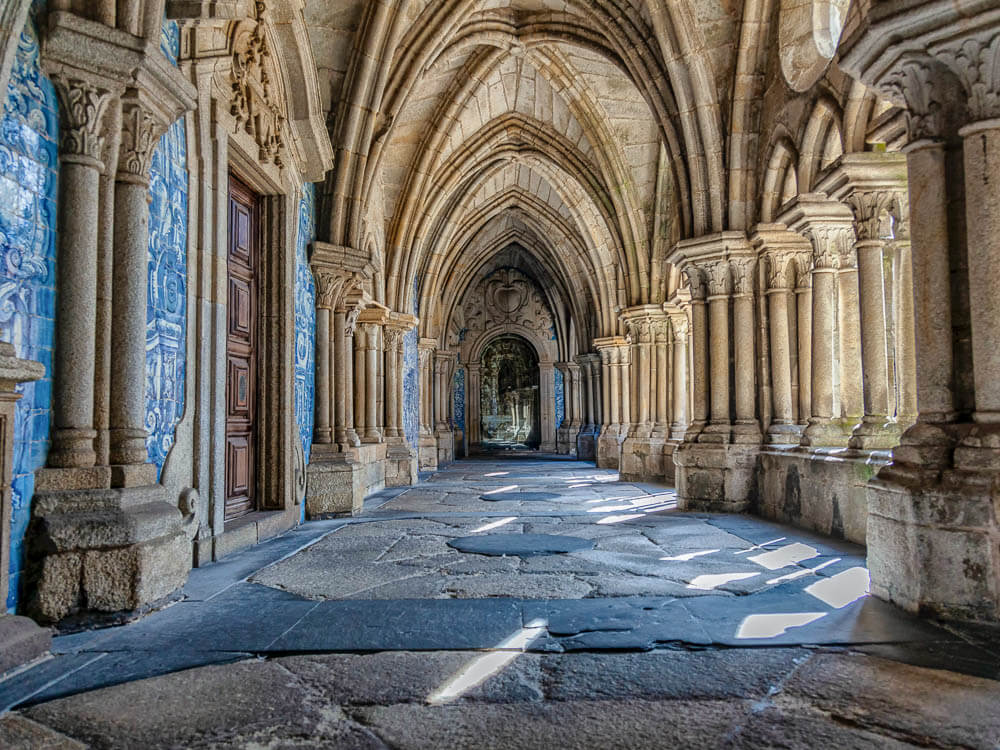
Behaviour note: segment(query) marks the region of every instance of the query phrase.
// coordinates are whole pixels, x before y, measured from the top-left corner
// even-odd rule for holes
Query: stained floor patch
[[[462,537],[450,540],[447,545],[462,552],[493,556],[517,556],[524,557],[554,554],[563,554],[571,552],[593,549],[595,545],[594,540],[564,535],[534,534],[493,534]]]
[[[486,494],[480,496],[480,500],[490,502],[513,501],[551,501],[559,498],[559,494],[543,492],[504,492],[500,493]]]

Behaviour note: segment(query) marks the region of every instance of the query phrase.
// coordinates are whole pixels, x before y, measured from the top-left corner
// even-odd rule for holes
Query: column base
[[[365,491],[364,472],[362,466],[349,454],[342,453],[332,456],[313,457],[307,468],[308,486],[305,502],[307,517],[314,519],[333,514],[347,514],[354,515],[362,510]]]
[[[746,511],[756,495],[755,468],[760,446],[731,444],[691,443],[681,443],[674,453],[676,472],[676,483],[679,509],[690,511],[736,513]]]
[[[112,487],[129,488],[151,485],[157,483],[157,469],[155,465],[150,463],[115,465],[110,466]]]
[[[728,422],[722,423],[709,423],[703,426],[697,437],[697,442],[704,444],[726,444],[731,441],[732,431],[732,425]]]
[[[437,467],[455,461],[454,435],[453,431],[445,429],[437,431],[435,435],[437,442]]]
[[[620,474],[621,481],[657,482],[672,481],[673,477],[672,466],[665,466],[664,453],[665,440],[648,437],[634,436],[626,439],[621,445]]]
[[[61,428],[53,430],[52,439],[52,447],[48,454],[47,459],[49,466],[61,468],[87,468],[93,466],[96,462],[95,440],[97,436],[97,431],[92,429]]]
[[[425,433],[420,435],[418,442],[418,465],[420,471],[436,471],[438,468],[438,450],[437,439],[433,434]]]
[[[577,448],[576,453],[577,457],[583,459],[596,459],[596,447],[597,437],[593,426],[585,425],[576,436],[576,444]]]
[[[15,615],[0,614],[0,675],[14,668],[30,662],[48,652],[51,645],[51,631],[47,628],[42,628],[29,618]]]
[[[799,445],[801,442],[804,426],[796,424],[775,424],[769,426],[766,432],[766,443],[774,445]]]
[[[909,611],[948,619],[995,622],[1000,620],[1000,548],[996,543],[1000,528],[996,513],[994,490],[996,474],[992,472],[914,470],[903,476],[890,464],[868,483],[868,558],[872,593]]]
[[[557,452],[562,455],[577,456],[577,442],[572,427],[566,426],[560,428],[557,432]]]
[[[192,546],[180,511],[163,486],[157,485],[126,488],[40,491],[35,494],[30,545],[30,574],[36,592],[28,604],[28,613],[42,622],[58,622],[70,616],[130,612],[142,609],[170,595],[184,584],[192,565]]]
[[[801,445],[809,447],[848,447],[851,435],[851,430],[846,430],[843,421],[825,418],[811,418],[803,434]]]
[[[887,416],[866,416],[855,429],[849,441],[849,447],[853,449],[872,451],[877,450],[889,450],[899,444],[901,436],[901,430],[899,424],[888,420]]]
[[[412,486],[417,484],[419,480],[418,474],[419,470],[417,455],[406,443],[404,438],[394,438],[388,447],[387,456],[385,485],[389,487]]]
[[[596,463],[599,468],[614,469],[620,469],[621,450],[622,440],[619,432],[620,428],[618,425],[611,425],[599,437],[597,443],[597,456]]]

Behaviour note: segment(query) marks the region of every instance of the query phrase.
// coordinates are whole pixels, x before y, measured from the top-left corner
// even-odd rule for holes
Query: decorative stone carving
[[[756,263],[754,258],[737,258],[730,261],[732,276],[733,290],[736,295],[749,295],[753,293]]]
[[[973,121],[992,119],[1000,117],[1000,33],[987,40],[975,38],[962,40],[957,47],[942,49],[936,52],[936,57],[947,65],[962,83],[968,95],[968,108]]]
[[[458,343],[469,338],[475,340],[477,334],[497,325],[510,324],[521,326],[538,332],[545,339],[550,338],[554,320],[544,296],[533,280],[514,268],[501,268],[485,277],[465,296],[461,311],[462,322],[458,335]]]
[[[814,246],[814,268],[818,270],[843,269],[852,268],[857,264],[853,252],[854,231],[849,227],[838,225],[820,225],[811,227],[806,231]]]
[[[882,94],[895,103],[905,109],[910,140],[917,140],[927,138],[937,138],[945,132],[945,108],[942,103],[942,91],[944,84],[940,80],[940,76],[929,60],[911,59],[904,62],[879,83],[878,87]]]
[[[271,53],[263,32],[267,10],[265,1],[257,0],[256,5],[257,22],[253,30],[243,42],[234,45],[231,79],[232,90],[231,113],[235,117],[237,129],[242,128],[254,138],[259,147],[259,160],[282,167],[285,147],[284,131],[286,119],[276,99],[272,94],[269,68]]]
[[[894,221],[893,232],[893,238],[898,241],[909,241],[910,237],[910,226],[909,196],[908,191],[902,190],[893,193],[893,198],[888,209]]]
[[[858,241],[869,241],[892,238],[893,232],[890,220],[891,215],[890,211],[896,195],[896,191],[868,191],[854,193],[848,197],[847,202],[855,213],[855,229]]]
[[[390,326],[385,326],[384,331],[385,351],[402,351],[404,339],[404,331],[398,327]]]
[[[795,261],[795,254],[786,252],[771,252],[766,255],[766,270],[769,290],[785,290],[789,288],[792,282],[789,272],[791,266]]]
[[[122,127],[118,166],[119,177],[131,178],[135,181],[147,182],[152,158],[160,135],[164,128],[145,105],[135,97],[125,97],[122,104]]]
[[[730,269],[730,264],[726,261],[716,261],[705,264],[704,268],[707,279],[707,286],[708,296],[712,297],[721,296],[728,296],[732,290],[732,275]]]
[[[60,147],[62,156],[81,156],[100,162],[105,140],[101,132],[103,116],[114,95],[111,91],[84,80],[53,74],[52,79],[60,99],[61,129]]]
[[[794,257],[797,279],[796,289],[807,289],[811,287],[812,280],[811,273],[813,262],[813,258],[811,254],[803,253],[797,253]]]
[[[673,335],[673,341],[676,343],[686,344],[689,331],[689,323],[686,316],[671,316],[671,324]]]

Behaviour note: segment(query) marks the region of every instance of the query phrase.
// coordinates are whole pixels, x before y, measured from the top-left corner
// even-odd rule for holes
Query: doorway
[[[229,224],[227,265],[228,281],[227,327],[226,434],[226,478],[225,521],[230,522],[256,510],[257,407],[258,273],[260,234],[260,199],[245,185],[231,174],[229,184]]]
[[[510,335],[499,337],[487,345],[482,354],[480,397],[480,425],[481,447],[486,450],[537,450],[540,444],[541,431],[540,426],[541,421],[538,356],[531,344],[519,337]]]

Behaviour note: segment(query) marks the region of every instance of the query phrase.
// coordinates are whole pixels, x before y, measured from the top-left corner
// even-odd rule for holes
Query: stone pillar
[[[857,254],[853,248],[840,257],[837,278],[837,333],[840,394],[840,412],[841,428],[849,438],[864,415],[860,310]],[[853,239],[853,231],[848,234]]]
[[[52,444],[48,456],[48,466],[64,468],[93,467],[96,457],[94,442],[96,435],[93,422],[95,353],[98,229],[98,207],[100,174],[104,167],[100,159],[103,144],[102,125],[103,116],[115,92],[74,75],[49,71],[61,103],[60,162],[58,217],[58,285],[56,297],[56,349],[59,353],[53,376],[53,421]]]
[[[335,427],[335,436],[343,451],[360,445],[360,440],[355,429],[354,415],[353,342],[355,326],[359,309],[353,307],[350,311],[339,305],[334,313],[334,343],[336,372],[334,393],[336,422]]]
[[[693,266],[685,270],[691,289],[691,347],[692,421],[685,435],[685,441],[694,441],[708,423],[708,320],[706,298],[707,290],[701,270]]]
[[[708,281],[708,324],[710,355],[710,423],[705,429],[706,436],[710,433],[720,436],[722,442],[728,442],[730,431],[730,350],[729,301],[732,290],[732,281],[729,263],[723,260],[708,263],[705,267]]]
[[[812,394],[811,384],[812,362],[812,253],[810,248],[808,254],[797,254],[796,259],[796,272],[795,301],[797,312],[796,326],[797,336],[797,354],[799,391],[798,396],[798,423],[801,429],[806,426],[811,416]]]
[[[364,443],[368,427],[366,423],[367,414],[366,403],[367,384],[366,379],[367,372],[366,361],[366,348],[367,327],[359,323],[354,330],[353,339],[353,387],[352,392],[354,425],[361,442]]]
[[[435,355],[434,369],[436,376],[436,386],[435,390],[437,421],[435,427],[435,434],[438,445],[438,464],[454,461],[455,456],[454,451],[454,433],[451,422],[452,394],[452,383],[457,357],[455,352],[438,350]]]
[[[365,430],[362,442],[367,443],[382,443],[382,437],[378,424],[377,410],[378,400],[377,390],[378,380],[378,367],[380,328],[376,323],[364,323],[364,356],[365,378],[364,398],[365,412]]]
[[[316,306],[316,333],[315,356],[316,365],[315,388],[314,444],[329,445],[333,442],[332,398],[333,382],[331,370],[332,356],[331,325],[332,311],[327,307]]]
[[[556,452],[556,440],[554,420],[555,415],[554,400],[554,367],[552,363],[543,362],[539,364],[540,376],[539,392],[540,396],[540,426],[541,430],[539,450],[546,453]],[[466,436],[469,431],[469,409],[468,405],[469,383],[470,378],[467,374],[466,393]]]
[[[420,434],[418,452],[420,471],[436,471],[438,466],[438,443],[434,433],[434,353],[437,347],[437,340],[432,338],[420,338],[418,345],[420,368],[420,391],[421,395],[420,416]]]
[[[756,417],[755,339],[754,288],[756,273],[756,260],[749,257],[735,258],[730,263],[733,282],[733,334],[735,419],[733,426],[733,442],[757,444],[761,439],[759,423]]]
[[[592,458],[596,456],[593,386],[593,376],[591,368],[590,354],[582,354],[575,358],[577,368],[574,373],[574,387],[577,392],[577,402],[580,407],[581,427],[577,436],[577,455],[582,458]]]
[[[840,272],[842,267],[855,268],[853,214],[847,206],[822,194],[803,194],[778,218],[781,222],[810,239],[813,250],[812,279],[810,417],[802,438],[802,445],[813,447],[846,447],[857,420],[854,415],[847,414],[842,396],[845,392],[852,393],[853,386],[844,384],[844,372],[855,372],[854,364],[845,370],[843,357],[855,350],[856,344],[842,345],[841,338],[852,336],[851,327],[856,316],[844,307],[857,307],[856,292],[850,292],[850,280],[855,278],[852,271],[847,272],[842,287]]]
[[[474,453],[481,442],[481,407],[480,403],[481,395],[481,363],[469,363],[467,367],[468,378],[466,404],[466,429],[469,435],[470,452]]]
[[[998,215],[1000,201],[995,172],[1000,147],[1000,43],[994,6],[941,3],[917,25],[909,13],[891,12],[875,3],[862,29],[845,45],[842,63],[847,71],[906,111],[909,143],[906,147],[910,208],[918,421],[904,433],[889,462],[868,485],[868,550],[872,593],[908,609],[945,618],[1000,621],[1000,548],[997,544],[996,488],[1000,469],[1000,431],[996,426],[1000,409],[1000,362],[996,287],[1000,254]]]
[[[654,323],[655,357],[655,365],[654,369],[655,377],[655,423],[653,427],[653,435],[666,440],[669,436],[669,399],[671,376],[668,360],[668,353],[670,337],[669,320],[664,318]]]
[[[808,368],[809,352],[800,350],[808,346],[811,340],[810,313],[803,321],[803,315],[811,312],[807,306],[812,304],[808,286],[794,289],[796,277],[803,278],[799,268],[804,268],[807,279],[812,253],[809,243],[799,234],[788,230],[783,224],[763,224],[756,227],[752,239],[765,264],[767,286],[772,412],[772,423],[767,429],[768,442],[776,444],[799,444],[801,437],[800,414],[808,416],[810,407],[795,400],[803,398],[802,380],[811,378]],[[806,398],[810,389],[804,388]]]
[[[895,350],[894,358],[898,371],[896,381],[896,417],[902,430],[908,429],[914,423],[918,411],[917,402],[916,351],[914,320],[914,296],[911,245],[909,232],[910,220],[908,192],[899,192],[893,206],[894,230],[894,239],[892,243],[893,258]]]
[[[402,349],[404,330],[393,325],[387,325],[384,330],[385,345],[384,356],[385,388],[385,437],[390,440],[399,438],[403,435],[401,418],[402,394],[401,382],[402,378]]]
[[[671,424],[671,438],[675,440],[683,440],[688,426],[688,403],[689,399],[688,378],[688,341],[689,323],[686,315],[682,312],[671,315],[671,327],[673,335],[673,369],[672,378],[673,390]]]

